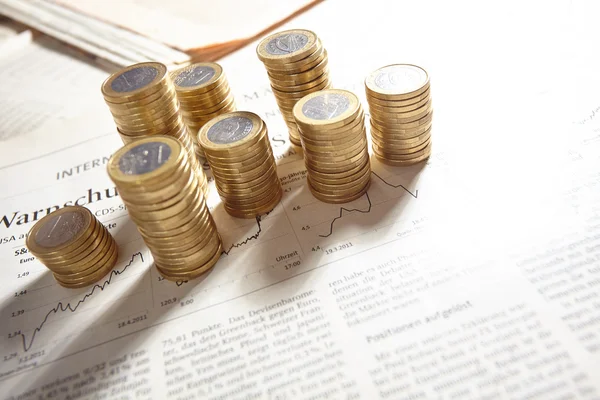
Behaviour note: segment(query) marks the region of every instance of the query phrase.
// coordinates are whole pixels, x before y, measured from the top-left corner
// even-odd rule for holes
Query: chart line
[[[340,209],[339,216],[336,217],[331,221],[329,233],[325,234],[326,235],[319,234],[319,236],[325,238],[331,236],[333,232],[334,223],[339,219],[343,217],[344,215],[344,211],[348,213],[356,212],[363,213],[363,214],[370,213],[372,207],[372,203],[370,198],[368,192],[364,192],[368,202],[368,206],[366,210],[354,209],[348,209],[344,207],[340,207]]]
[[[326,238],[332,235],[335,222],[340,219],[345,215],[344,212],[348,213],[357,212],[365,214],[370,213],[373,205],[369,196],[368,192],[366,192],[365,195],[367,199],[368,203],[367,209],[349,209],[344,207],[340,207],[339,215],[332,220],[330,226],[330,231],[326,234],[319,234],[318,237]],[[413,193],[401,184],[395,185],[388,182],[378,174],[372,171],[373,176],[374,175],[385,184],[390,187],[395,188],[401,188],[415,199],[419,198],[418,197],[418,189]]]
[[[257,226],[258,228],[256,233],[248,237],[244,240],[238,243],[235,243],[230,246],[227,250],[223,250],[223,254],[228,255],[234,248],[238,248],[243,246],[247,244],[249,241],[253,240],[257,240],[262,232],[261,220],[261,216],[257,216],[256,218]]]
[[[372,174],[376,176],[378,178],[385,184],[393,188],[401,188],[409,194],[416,199],[417,197],[418,199],[418,188],[417,191],[416,189],[414,194],[404,186],[401,184],[395,185],[388,182],[379,175],[373,171],[372,170]]]
[[[95,284],[90,291],[86,294],[73,306],[70,302],[65,304],[62,301],[58,302],[56,306],[50,310],[48,312],[38,327],[35,328],[32,334],[31,339],[28,344],[24,333],[19,334],[21,335],[24,352],[28,352],[32,347],[37,334],[41,331],[51,315],[60,312],[67,312],[65,311],[75,312],[78,308],[83,303],[96,292],[96,288],[102,291],[112,282],[113,277],[123,274],[133,263],[138,256],[143,263],[144,258],[141,252],[137,252],[132,255],[130,261],[120,270],[112,270],[109,275],[109,276],[101,285]]]

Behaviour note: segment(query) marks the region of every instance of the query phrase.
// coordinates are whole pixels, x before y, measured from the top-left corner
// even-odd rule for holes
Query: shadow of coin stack
[[[184,121],[188,128],[193,139],[196,153],[199,157],[204,157],[203,149],[196,140],[198,131],[206,122],[219,115],[236,110],[234,98],[223,70],[219,64],[210,62],[204,62],[190,65],[172,72],[171,74],[180,104],[180,111]]]
[[[269,139],[266,125],[256,114],[241,111],[224,114],[215,118],[202,127],[197,138],[204,149],[206,157],[214,176],[216,188],[224,204],[224,208],[230,215],[241,218],[253,218],[271,211],[279,202],[282,196],[282,187],[278,177],[276,164]]]
[[[112,270],[118,258],[118,247],[112,236],[108,231],[87,208],[79,206],[68,206],[48,214],[34,225],[27,236],[26,245],[30,252],[52,272],[56,281],[61,285],[68,288],[77,288],[87,286],[98,281]]]
[[[365,89],[370,112],[371,136],[373,153],[381,162],[391,165],[400,166],[411,165],[427,159],[431,153],[431,132],[433,111],[430,93],[430,84],[427,72],[418,66],[407,64],[395,64],[380,68],[372,72],[365,80]]]
[[[189,163],[198,170],[201,187],[206,195],[208,188],[206,177],[197,158],[192,138],[181,116],[179,103],[173,83],[165,65],[157,62],[146,62],[132,65],[115,72],[104,81],[101,88],[105,101],[109,108],[123,142],[127,144],[145,137],[156,135],[165,135],[173,137],[179,140],[190,155]]]
[[[288,127],[290,141],[297,146],[302,146],[296,123],[292,111],[296,102],[308,94],[331,87],[331,81],[329,77],[329,73],[327,52],[314,32],[307,30],[300,30],[296,29],[279,32],[265,38],[257,45],[257,54],[267,70],[272,90],[282,114]]]
[[[167,136],[153,136],[130,143],[118,150],[111,158],[107,167],[109,176],[115,184],[128,210],[130,216],[152,254],[157,268],[161,275],[167,279],[176,281],[196,278],[214,266],[220,257],[222,250],[222,243],[215,224],[206,204],[197,170],[189,161],[189,153],[184,149],[179,141]]]
[[[297,123],[302,141],[305,165],[307,170],[307,179],[310,190],[317,199],[329,203],[344,203],[359,198],[368,190],[371,180],[370,162],[364,117],[364,112],[357,96],[347,90],[329,89],[308,95],[299,101],[292,110]]]

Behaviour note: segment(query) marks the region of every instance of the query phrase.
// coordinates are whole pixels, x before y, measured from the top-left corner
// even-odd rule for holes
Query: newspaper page
[[[409,168],[388,167],[372,159],[372,184],[367,194],[349,204],[335,205],[319,202],[308,191],[301,151],[291,146],[265,74],[252,46],[222,61],[240,108],[258,113],[267,124],[285,194],[274,211],[254,221],[229,217],[212,186],[209,204],[226,248],[214,270],[198,280],[175,283],[161,279],[105,168],[108,158],[121,145],[116,133],[60,149],[1,169],[0,270],[0,397],[10,399],[458,399],[600,399],[600,83],[597,74],[600,63],[593,49],[598,33],[589,9],[580,2],[519,3],[515,1],[486,7],[476,2],[436,3],[435,13],[426,3],[397,4],[383,15],[375,9],[349,10],[344,21],[333,22],[342,2],[328,2],[293,23],[317,31],[329,53],[334,86],[352,90],[364,99],[364,77],[372,68],[395,62],[414,62],[429,71],[434,109],[433,155],[427,162]],[[93,286],[76,290],[62,289],[24,246],[25,236],[35,222],[54,209],[73,204],[85,205],[105,224],[120,245],[119,259],[112,273]],[[407,41],[397,53],[386,51],[388,43],[372,43],[387,26],[393,26],[400,38],[419,32],[419,43]],[[343,24],[380,17],[370,33],[343,30]],[[434,17],[437,30],[423,30],[423,19],[405,19],[403,24],[391,25],[399,14]],[[463,5],[479,18],[464,14]]]

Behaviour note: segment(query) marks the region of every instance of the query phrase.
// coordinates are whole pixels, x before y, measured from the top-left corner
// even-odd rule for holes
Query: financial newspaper
[[[215,269],[200,279],[177,283],[163,280],[106,172],[106,163],[121,143],[100,94],[100,84],[108,73],[34,41],[0,59],[1,100],[24,115],[1,116],[3,161],[0,167],[0,398],[12,399],[412,399],[600,399],[600,94],[599,61],[593,51],[597,28],[587,23],[590,13],[578,2],[564,2],[537,8],[523,4],[518,14],[510,11],[521,2],[483,10],[474,2],[468,4],[482,17],[474,22],[445,2],[436,11],[444,38],[423,29],[422,20],[406,20],[399,33],[420,32],[421,46],[406,44],[401,61],[363,39],[364,57],[347,62],[363,32],[351,33],[341,41],[338,28],[322,26],[319,34],[329,52],[334,86],[351,90],[364,99],[364,77],[370,70],[386,63],[414,60],[430,73],[433,104],[433,154],[427,162],[411,167],[390,167],[372,160],[372,184],[367,194],[348,204],[336,205],[317,202],[308,189],[301,151],[291,146],[264,70],[251,46],[221,61],[241,109],[258,113],[267,125],[285,194],[272,213],[255,220],[235,219],[225,212],[213,185],[208,202],[226,249]],[[33,224],[52,210],[74,204],[86,206],[106,225],[119,244],[119,259],[112,273],[93,286],[75,290],[62,289],[23,244]],[[53,102],[49,93],[33,96],[45,80],[51,88],[65,88]],[[339,10],[339,2],[322,5],[319,16],[325,21]],[[41,120],[33,120],[24,105],[29,95]],[[420,2],[401,10],[412,15],[428,10]],[[31,66],[37,52],[44,54],[46,69]],[[394,22],[398,12],[379,14],[383,25]],[[294,26],[309,26],[313,13],[294,21]],[[82,84],[69,86],[65,77],[77,78]],[[452,45],[469,39],[474,47]],[[531,33],[532,16],[537,15],[535,33]]]

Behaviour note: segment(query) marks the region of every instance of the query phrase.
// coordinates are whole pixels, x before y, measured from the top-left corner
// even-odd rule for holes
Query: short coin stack
[[[194,139],[201,126],[213,118],[224,113],[235,111],[236,107],[234,98],[223,70],[219,64],[210,62],[204,62],[190,65],[172,72],[171,74],[180,104],[180,108],[183,119]],[[200,145],[194,140],[197,156],[204,157],[204,153]]]
[[[367,191],[370,185],[371,171],[363,109],[360,104],[358,97],[349,91],[333,89],[329,89],[308,95],[296,104],[293,111],[301,136],[309,188],[316,198],[327,203],[342,203],[351,201],[360,197]]]
[[[180,113],[180,106],[173,83],[165,65],[157,62],[146,62],[132,65],[117,71],[106,79],[102,86],[102,92],[106,103],[112,114],[122,140],[126,144],[144,137],[156,135],[167,135],[178,139],[190,153],[190,163],[200,171],[201,184],[204,192],[208,190],[206,178],[197,159],[192,137],[189,133]]]
[[[48,268],[52,271],[56,281],[61,285],[68,288],[77,288],[87,286],[98,281],[112,270],[118,258],[118,247],[112,236],[108,231],[87,208],[79,206],[67,206],[49,214],[36,223],[31,230],[27,238],[26,245],[30,252]]]
[[[126,145],[117,151],[110,159],[107,170],[128,209],[129,214],[153,255],[158,271],[167,279],[175,281],[192,279],[202,274],[214,266],[219,259],[222,249],[222,244],[213,219],[208,210],[198,177],[198,171],[189,164],[189,157],[179,141],[167,136],[155,136],[136,141]]]
[[[216,187],[223,201],[225,210],[232,216],[243,218],[253,218],[270,211],[278,204],[282,196],[282,188],[277,173],[276,163],[272,151],[265,123],[256,114],[241,111],[221,115],[207,123],[199,132],[198,140],[205,152],[207,160],[213,173]]]
[[[431,153],[431,130],[433,113],[430,92],[430,84],[427,72],[418,66],[407,64],[396,64],[383,67],[372,72],[365,80],[366,93],[371,117],[371,135],[373,152],[378,159],[386,164],[399,166],[415,164],[428,158]]]
[[[267,70],[273,92],[288,128],[291,142],[298,146],[302,145],[292,111],[295,103],[306,95],[320,90],[330,88],[331,84],[329,73],[327,52],[314,32],[307,30],[287,30],[270,35],[261,41],[257,47],[258,58],[263,62]]]

